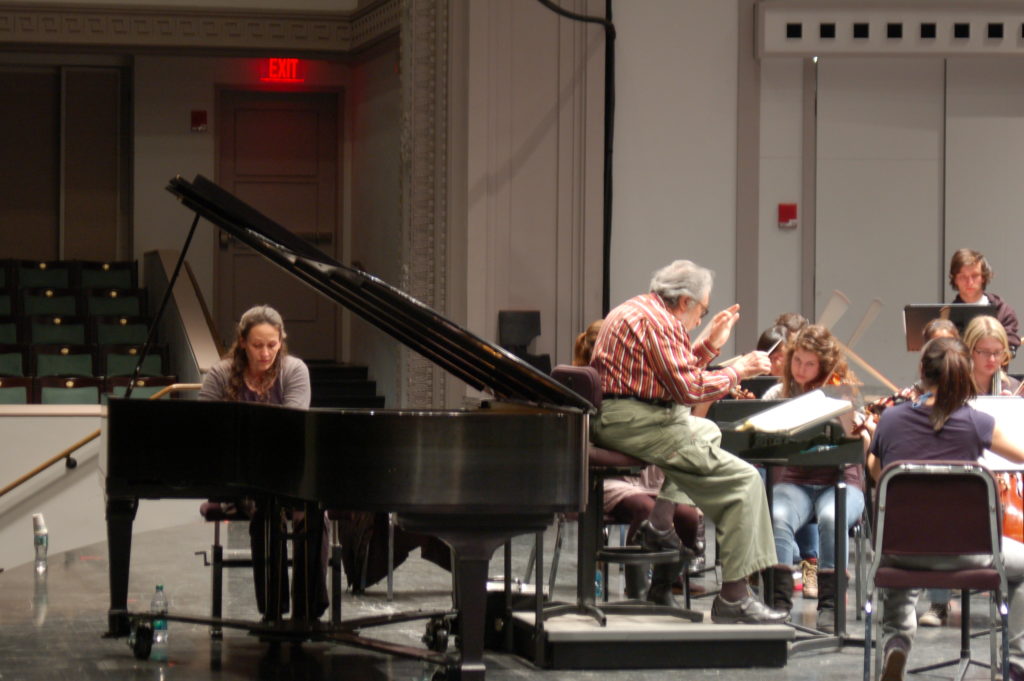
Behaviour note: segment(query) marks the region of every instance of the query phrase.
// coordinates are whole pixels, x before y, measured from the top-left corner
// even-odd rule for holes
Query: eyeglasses
[[[994,351],[987,351],[975,348],[972,353],[979,358],[1000,359],[1004,356],[1004,350]]]
[[[695,300],[696,303],[701,306],[702,310],[700,315],[700,319],[703,320],[709,312],[709,307],[698,301]]]

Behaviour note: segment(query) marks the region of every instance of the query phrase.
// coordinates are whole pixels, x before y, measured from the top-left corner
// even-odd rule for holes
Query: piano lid
[[[593,410],[588,401],[502,348],[479,337],[436,312],[421,302],[374,276],[343,265],[200,174],[191,183],[179,176],[171,180],[166,189],[180,198],[183,204],[320,292],[354,312],[367,321],[480,391],[488,388],[498,398]]]

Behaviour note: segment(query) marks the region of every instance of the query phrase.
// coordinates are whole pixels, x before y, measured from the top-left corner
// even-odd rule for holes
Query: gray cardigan
[[[310,407],[311,393],[309,370],[302,360],[287,354],[283,359],[278,379],[283,397],[282,406],[306,409]],[[231,359],[225,359],[210,368],[203,381],[199,396],[199,400],[218,401],[226,401],[231,365]]]

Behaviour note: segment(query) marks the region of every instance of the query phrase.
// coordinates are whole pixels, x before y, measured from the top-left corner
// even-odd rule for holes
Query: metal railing
[[[67,468],[72,469],[77,466],[77,462],[72,456],[74,452],[100,436],[102,430],[98,429],[68,447],[27,473],[17,479],[0,490],[1,497],[64,459]],[[201,384],[191,383],[176,383],[164,387],[147,399],[158,399],[169,393],[182,391],[197,390],[201,389]]]

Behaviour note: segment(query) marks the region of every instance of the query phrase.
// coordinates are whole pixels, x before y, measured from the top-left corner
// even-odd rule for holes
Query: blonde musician
[[[1011,354],[1007,334],[1004,327],[996,318],[989,316],[978,316],[971,320],[964,332],[963,341],[970,351],[972,360],[972,373],[979,395],[1012,395],[1020,386],[1019,381],[1007,375],[1003,369],[1011,359]]]

